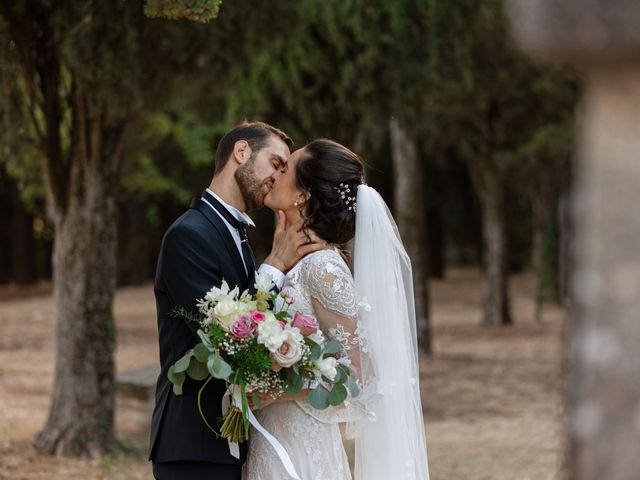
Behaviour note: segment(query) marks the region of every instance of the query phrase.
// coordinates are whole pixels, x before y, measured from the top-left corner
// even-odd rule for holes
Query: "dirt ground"
[[[423,359],[422,370],[423,399],[431,476],[432,480],[561,480],[562,444],[562,341],[565,319],[563,310],[555,306],[545,306],[543,323],[533,322],[532,280],[526,275],[512,279],[515,326],[506,328],[481,328],[481,286],[479,272],[472,270],[449,271],[447,281],[432,281],[434,356]],[[51,336],[52,298],[46,285],[25,290],[5,288],[0,291],[0,479],[151,479],[150,465],[146,460],[147,432],[150,413],[147,405],[131,400],[118,399],[116,427],[127,453],[90,460],[56,458],[37,454],[32,447],[32,438],[45,422],[52,383],[53,344]],[[120,289],[116,296],[115,313],[118,330],[117,371],[157,362],[155,311],[152,287],[143,286]]]

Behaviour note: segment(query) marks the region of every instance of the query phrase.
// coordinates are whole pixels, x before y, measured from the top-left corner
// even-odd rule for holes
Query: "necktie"
[[[241,247],[242,255],[248,276],[251,276],[255,270],[255,261],[252,250],[249,244],[244,223],[235,218],[219,201],[205,190],[203,193],[202,197],[213,206],[218,213],[234,228],[238,231],[241,241]]]

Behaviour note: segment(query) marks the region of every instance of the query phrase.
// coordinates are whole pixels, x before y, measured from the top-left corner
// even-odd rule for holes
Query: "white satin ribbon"
[[[256,418],[250,408],[248,414],[249,422],[256,430],[262,434],[269,443],[275,450],[283,465],[288,474],[295,480],[301,480],[288,454],[282,444],[261,425]],[[228,392],[223,396],[222,403],[222,411],[223,413],[231,407],[231,403],[237,406],[242,406],[241,393],[238,385],[232,385],[233,402],[232,403]],[[229,450],[231,455],[238,459],[240,458],[239,445],[228,438]]]

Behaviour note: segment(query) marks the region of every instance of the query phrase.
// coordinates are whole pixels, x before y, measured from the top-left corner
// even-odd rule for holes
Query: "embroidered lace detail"
[[[355,332],[351,341],[351,346],[356,346],[360,348],[361,352],[366,354],[369,353],[368,345],[366,339],[367,335],[366,333],[366,329],[364,325],[358,322]]]
[[[356,316],[358,309],[353,278],[347,264],[336,250],[321,250],[304,258],[299,264],[299,280],[308,290],[308,295],[319,301],[323,307],[338,314],[349,317]]]
[[[275,404],[257,412],[257,418],[268,431],[279,439],[292,460],[299,475],[305,480],[351,480],[347,459],[343,447],[338,425],[322,423],[308,415],[293,402]],[[291,478],[286,472],[274,450],[259,432],[253,431],[249,452],[249,456],[245,465],[243,478],[247,480],[290,480]]]
[[[307,401],[277,403],[257,412],[256,416],[263,426],[283,444],[302,478],[306,480],[351,480],[351,475],[342,443],[338,423],[367,418],[370,414],[366,407],[368,393],[366,387],[357,398],[348,398],[343,405],[316,411]],[[314,316],[313,300],[319,302],[322,307],[336,315],[342,323],[320,324],[321,329],[330,337],[338,339],[342,346],[340,362],[349,365],[350,357],[367,351],[363,329],[357,325],[357,314],[363,303],[357,303],[353,278],[347,265],[337,250],[321,250],[305,257],[286,274],[283,291],[293,298],[293,303],[289,308],[290,312],[300,311]],[[257,431],[251,441],[244,479],[249,480],[290,480],[273,449]],[[283,300],[279,295],[276,300],[278,309],[283,307]]]

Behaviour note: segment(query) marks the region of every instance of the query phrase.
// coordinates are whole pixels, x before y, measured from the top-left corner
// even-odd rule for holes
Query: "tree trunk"
[[[418,341],[422,350],[427,353],[431,353],[431,334],[429,305],[427,228],[426,221],[422,167],[419,156],[417,142],[397,119],[393,118],[389,122],[395,180],[394,191],[395,218],[406,249],[412,264],[414,283],[416,318],[418,330]]]
[[[562,305],[569,306],[569,277],[572,269],[570,251],[570,247],[573,233],[572,222],[569,206],[569,201],[572,190],[572,162],[566,162],[562,176],[561,189],[559,195],[557,222],[558,240],[557,264],[558,262],[556,285],[556,294]]]
[[[116,278],[117,222],[116,191],[124,127],[105,127],[100,118],[85,119],[84,101],[77,95],[74,106],[74,143],[70,159],[65,200],[52,197],[55,232],[53,260],[55,344],[54,387],[49,415],[46,425],[36,438],[36,447],[42,452],[64,455],[95,457],[114,450],[116,446],[113,423],[115,386],[113,357],[115,342],[115,331],[112,309]],[[59,188],[50,191],[63,191]]]
[[[12,280],[19,284],[27,284],[35,281],[35,262],[36,258],[34,252],[35,243],[33,233],[33,217],[27,210],[20,197],[20,193],[16,182],[10,181],[9,188],[13,221],[11,225],[11,246]]]
[[[535,295],[534,318],[535,322],[541,322],[542,318],[542,313],[545,296],[545,280],[544,276],[545,268],[545,239],[547,235],[547,228],[553,216],[554,198],[553,178],[554,172],[552,168],[547,168],[540,174],[536,180],[536,188],[532,200],[532,240],[531,265],[535,283]]]
[[[567,478],[571,480],[633,480],[638,478],[640,470],[640,382],[637,375],[640,370],[640,256],[640,218],[637,213],[640,164],[638,157],[640,144],[640,3],[619,1],[599,2],[546,0],[541,1],[519,0],[511,4],[514,32],[530,50],[551,59],[574,64],[582,69],[587,84],[583,101],[575,177],[577,194],[570,201],[575,235],[572,242],[571,295],[572,308],[566,344],[568,373],[567,390],[567,418],[568,454],[566,458]],[[580,33],[584,25],[597,25],[598,36],[607,41],[594,41],[594,36]]]
[[[640,444],[640,383],[637,378],[640,367],[640,261],[638,256],[640,241],[640,222],[636,209],[640,179],[640,165],[637,154],[640,144],[640,64],[633,69],[603,69],[591,76],[585,103],[585,119],[582,127],[581,164],[577,174],[578,194],[572,203],[576,229],[575,256],[576,267],[571,274],[572,308],[570,334],[568,393],[570,447],[569,452],[570,479],[588,479],[629,480],[638,478],[640,467],[638,448]],[[640,9],[636,9],[639,22]]]
[[[534,320],[541,323],[544,302],[543,281],[544,242],[545,232],[544,215],[542,211],[542,204],[534,199],[533,203],[532,220],[532,232],[531,267],[535,285]]]
[[[14,213],[11,207],[11,203],[9,189],[9,183],[11,180],[5,170],[4,164],[0,163],[0,211],[3,212],[3,228],[0,228],[0,284],[9,283],[12,279],[12,270],[11,253],[13,246],[11,233],[13,222],[13,217]]]
[[[428,260],[429,274],[430,278],[444,279],[445,273],[445,251],[444,230],[440,207],[433,207],[427,210],[427,216],[429,223],[427,232],[428,236],[427,240],[429,251]]]
[[[499,181],[488,172],[472,172],[479,193],[482,209],[483,252],[484,276],[484,325],[503,325],[512,324],[508,284],[508,257],[506,220],[504,200],[504,191]],[[471,165],[471,169],[479,167]]]

